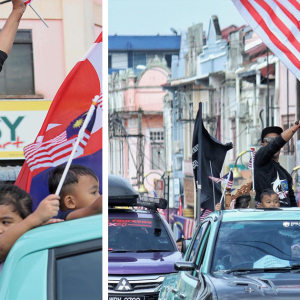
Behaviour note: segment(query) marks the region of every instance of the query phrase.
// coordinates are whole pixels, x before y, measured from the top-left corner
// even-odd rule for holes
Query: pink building
[[[21,125],[15,128],[14,134],[10,132],[10,128],[1,121],[0,128],[1,133],[0,140],[0,145],[10,143],[7,148],[0,147],[0,166],[13,165],[22,165],[24,158],[22,151],[24,146],[33,142],[41,126],[47,111],[55,95],[66,76],[76,63],[80,60],[102,30],[102,0],[46,0],[42,1],[35,1],[31,4],[43,17],[49,25],[48,29],[28,6],[21,21],[12,50],[0,75],[0,103],[1,117],[13,124]],[[12,8],[11,2],[1,5],[0,14],[0,28],[2,28]],[[22,143],[16,143],[17,137]]]
[[[140,75],[136,76],[131,70],[121,71],[117,74],[115,73],[109,76],[109,109],[112,115],[110,130],[110,166],[109,170],[111,173],[121,175],[127,178],[134,184],[140,186],[143,182],[146,188],[149,192],[153,190],[153,178],[159,178],[166,170],[165,159],[163,113],[163,103],[166,92],[162,90],[162,86],[167,82],[170,72],[165,63],[156,58],[150,62]]]

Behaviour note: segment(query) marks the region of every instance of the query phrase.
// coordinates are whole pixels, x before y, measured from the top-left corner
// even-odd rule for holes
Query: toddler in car
[[[60,210],[57,216],[58,219],[69,220],[102,213],[102,196],[99,192],[99,181],[97,176],[91,169],[81,165],[71,165],[63,184],[60,194]],[[55,193],[65,168],[65,165],[59,165],[50,172],[48,180],[49,193]]]
[[[49,220],[58,214],[59,207],[59,196],[55,195],[50,195],[40,202],[40,203],[36,210],[32,213],[32,199],[28,193],[14,185],[2,184],[0,187],[0,264],[0,273],[1,273],[5,260],[10,250],[16,241],[26,232],[33,228],[49,223],[54,223],[62,220]]]
[[[261,204],[257,207],[262,208],[276,208],[280,207],[280,203],[279,198],[276,192],[270,189],[265,189],[261,194],[260,198]]]

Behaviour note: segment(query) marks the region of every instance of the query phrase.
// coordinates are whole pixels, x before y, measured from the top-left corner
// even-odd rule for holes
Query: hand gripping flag
[[[82,125],[87,111],[88,111],[95,96],[101,94],[101,89],[102,75],[101,71],[102,59],[102,32],[84,57],[75,66],[65,79],[57,93],[52,103],[41,129],[34,143],[24,148],[24,152],[26,160],[16,181],[16,185],[24,189],[31,194],[34,203],[33,207],[36,208],[39,202],[49,194],[47,180],[49,172],[53,167],[68,160],[71,149]],[[100,98],[95,111],[85,132],[84,137],[80,144],[73,163],[87,166],[93,170],[98,176],[100,183],[100,193],[102,193],[102,98]]]
[[[300,81],[300,4],[298,0],[232,0],[236,7],[240,13],[265,44],[286,66]]]

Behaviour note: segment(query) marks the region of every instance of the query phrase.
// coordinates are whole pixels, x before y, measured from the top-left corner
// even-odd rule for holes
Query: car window
[[[195,269],[193,272],[193,276],[197,277],[201,266],[203,261],[206,249],[209,236],[210,232],[211,224],[209,223],[203,235],[203,238],[200,245],[196,260],[195,265]]]
[[[202,223],[196,234],[193,239],[191,245],[189,253],[187,255],[186,260],[191,262],[194,261],[197,251],[198,245],[199,247],[199,242],[200,242],[204,232],[208,224],[208,222],[204,222],[206,223]]]
[[[64,246],[53,248],[48,250],[47,288],[47,300],[83,300],[81,299],[97,300],[102,298],[102,238],[90,240],[73,244],[68,244]]]
[[[102,251],[95,251],[87,253],[66,257],[57,260],[57,300],[80,300],[84,299],[95,300],[101,299],[102,291]]]
[[[222,223],[219,231],[212,262],[212,272],[215,274],[222,273],[226,271],[241,269],[256,269],[281,268],[279,267],[288,268],[295,264],[300,264],[300,221],[249,221],[247,222],[230,222]]]
[[[119,217],[121,218],[109,218],[108,227],[108,246],[110,252],[132,252],[157,251],[174,252],[175,250],[174,246],[163,224],[162,220],[158,219],[151,219],[141,218],[137,219],[125,218]]]

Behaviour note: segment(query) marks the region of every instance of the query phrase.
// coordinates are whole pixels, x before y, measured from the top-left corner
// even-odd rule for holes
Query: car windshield
[[[224,222],[220,228],[214,253],[212,265],[212,272],[215,274],[239,270],[245,270],[287,268],[287,269],[300,264],[300,221],[248,221],[246,222]]]
[[[140,219],[120,218],[109,218],[108,225],[108,246],[110,252],[156,252],[160,251],[165,252],[171,252],[175,251],[173,244],[161,220],[159,219]]]

